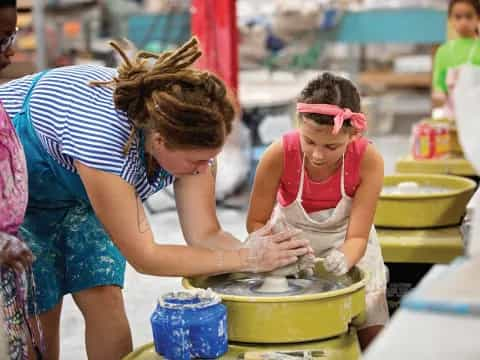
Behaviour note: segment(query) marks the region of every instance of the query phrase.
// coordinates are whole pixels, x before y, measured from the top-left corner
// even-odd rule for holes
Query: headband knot
[[[367,127],[367,123],[365,115],[361,113],[352,112],[349,108],[342,108],[335,105],[329,104],[317,104],[297,103],[297,111],[300,113],[312,113],[324,115],[334,116],[334,124],[332,134],[336,135],[342,127],[345,120],[350,120],[351,125],[358,130],[361,131],[365,130]]]

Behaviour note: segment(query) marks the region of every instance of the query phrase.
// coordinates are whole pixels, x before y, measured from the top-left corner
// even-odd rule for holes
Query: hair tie
[[[342,127],[345,120],[350,120],[352,126],[360,131],[366,130],[367,126],[366,116],[362,113],[353,112],[348,108],[342,108],[335,105],[329,104],[319,104],[297,103],[296,109],[300,113],[313,113],[317,114],[324,115],[334,116],[334,123],[333,127],[332,134],[336,135]]]

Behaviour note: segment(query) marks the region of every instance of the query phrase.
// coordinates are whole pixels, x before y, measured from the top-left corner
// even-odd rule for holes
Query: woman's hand
[[[267,272],[288,265],[297,261],[299,257],[308,253],[311,249],[308,240],[300,239],[293,239],[302,231],[295,229],[272,234],[272,224],[268,222],[265,226],[250,234],[242,247],[248,249],[247,263],[244,271],[248,271],[256,273],[263,272]]]
[[[15,236],[2,232],[0,232],[0,265],[7,265],[20,272],[27,268],[32,264],[33,260],[33,256],[30,250],[26,244]]]

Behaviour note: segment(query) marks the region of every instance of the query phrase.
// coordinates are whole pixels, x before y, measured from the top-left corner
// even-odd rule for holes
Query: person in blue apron
[[[70,293],[85,318],[87,356],[93,359],[120,359],[132,350],[131,336],[124,308],[122,293],[126,259],[140,273],[162,276],[188,276],[240,271],[266,271],[292,263],[310,250],[306,240],[294,240],[295,231],[272,235],[268,227],[259,230],[244,243],[221,229],[215,212],[214,177],[211,167],[212,161],[219,153],[232,126],[234,111],[223,83],[213,74],[190,67],[201,54],[197,40],[193,38],[177,49],[160,54],[140,52],[132,60],[113,42],[123,61],[117,70],[89,64],[54,69],[22,78],[0,86],[0,94],[25,149],[29,178],[29,201],[25,220],[21,232],[36,258],[33,268],[37,290],[35,302],[42,324],[46,346],[46,359],[59,359],[59,324],[63,296]],[[155,242],[141,202],[172,183],[175,187],[176,204],[183,233],[189,246],[160,245]]]
[[[386,299],[386,278],[383,259],[373,223],[377,200],[381,191],[383,180],[383,160],[377,150],[364,138],[358,135],[366,128],[366,118],[360,111],[360,96],[355,86],[347,79],[328,73],[324,73],[309,82],[300,95],[297,105],[299,128],[284,135],[281,140],[273,143],[266,151],[259,163],[256,173],[247,220],[247,231],[253,231],[261,227],[270,220],[274,224],[283,223],[303,231],[301,236],[309,240],[317,257],[324,258],[324,267],[340,277],[356,264],[370,274],[366,289],[367,321],[358,332],[361,345],[364,349],[382,328],[388,319],[388,311]]]

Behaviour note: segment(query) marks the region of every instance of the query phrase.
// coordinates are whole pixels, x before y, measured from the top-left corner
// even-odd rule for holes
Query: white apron
[[[318,211],[308,214],[302,206],[305,167],[305,157],[302,162],[302,169],[300,173],[300,183],[296,198],[292,203],[285,207],[277,204],[272,216],[272,222],[283,221],[303,231],[302,237],[308,239],[317,257],[322,257],[333,248],[339,248],[344,243],[348,226],[352,200],[346,193],[344,183],[344,159],[342,159],[341,180],[341,199],[335,208]],[[361,328],[377,325],[384,325],[388,319],[388,309],[386,299],[386,278],[383,258],[374,227],[372,225],[365,254],[356,265],[369,274],[369,278],[366,288],[367,321]]]
[[[468,58],[466,63],[456,67],[448,68],[446,76],[446,83],[448,91],[447,96],[447,100],[443,108],[444,112],[444,116],[450,119],[454,120],[456,116],[455,103],[454,99],[453,94],[458,82],[462,72],[467,72],[462,76],[468,78],[469,74],[472,70],[471,69],[479,68],[473,62],[473,58],[476,50],[480,41],[476,40],[473,44],[470,50]],[[450,46],[450,52],[454,51],[452,46]],[[452,52],[452,57],[454,54]]]

